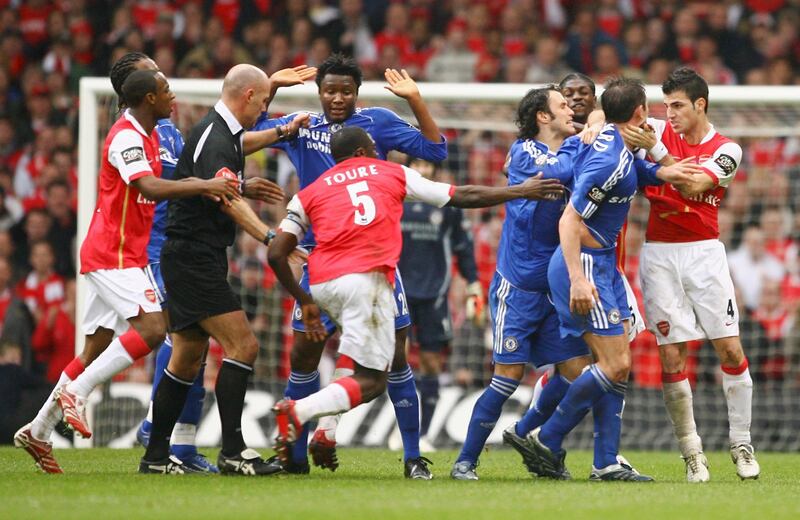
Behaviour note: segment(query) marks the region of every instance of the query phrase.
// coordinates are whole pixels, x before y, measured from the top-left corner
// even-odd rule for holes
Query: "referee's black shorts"
[[[167,239],[161,251],[161,271],[169,302],[169,313],[170,331],[178,331],[198,326],[199,321],[214,316],[241,310],[241,302],[238,296],[234,293],[227,280],[228,264],[226,248],[213,248],[200,242],[180,239]]]

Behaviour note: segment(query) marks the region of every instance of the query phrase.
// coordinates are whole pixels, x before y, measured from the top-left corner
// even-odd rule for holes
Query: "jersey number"
[[[362,181],[346,186],[353,205],[356,209],[354,213],[354,224],[362,226],[366,226],[374,220],[376,215],[376,207],[372,198],[368,195],[363,193],[369,190],[367,181]]]

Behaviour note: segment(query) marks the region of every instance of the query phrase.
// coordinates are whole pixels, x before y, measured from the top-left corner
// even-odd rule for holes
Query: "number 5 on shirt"
[[[368,195],[361,193],[370,190],[366,181],[362,181],[346,186],[353,205],[356,209],[354,213],[354,223],[357,225],[366,226],[374,220],[376,215],[376,207],[372,198]],[[363,212],[359,209],[363,206]]]

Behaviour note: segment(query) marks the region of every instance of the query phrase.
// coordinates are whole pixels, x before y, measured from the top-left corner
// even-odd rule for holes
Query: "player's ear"
[[[694,105],[697,112],[706,112],[707,100],[704,98],[700,97],[695,101]]]

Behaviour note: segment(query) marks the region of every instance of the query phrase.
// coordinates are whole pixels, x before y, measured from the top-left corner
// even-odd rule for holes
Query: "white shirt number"
[[[372,198],[368,195],[361,193],[369,191],[367,181],[362,181],[346,186],[353,205],[356,209],[354,213],[354,224],[362,226],[366,226],[374,220],[376,215],[376,207]]]

